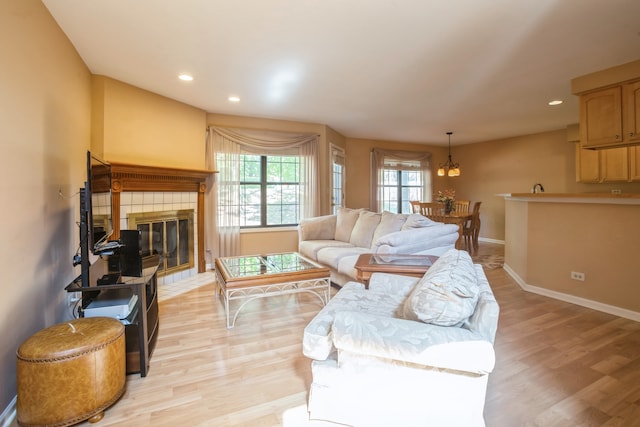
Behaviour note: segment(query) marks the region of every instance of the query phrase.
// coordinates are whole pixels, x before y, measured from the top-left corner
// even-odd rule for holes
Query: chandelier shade
[[[455,177],[460,176],[461,172],[460,169],[459,164],[452,161],[451,150],[451,136],[453,132],[450,131],[446,133],[448,136],[448,161],[444,163],[440,164],[439,168],[437,171],[437,176],[444,176]]]

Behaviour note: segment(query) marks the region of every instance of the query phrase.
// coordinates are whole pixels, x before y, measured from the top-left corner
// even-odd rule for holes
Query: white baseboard
[[[564,293],[530,285],[525,282],[518,274],[505,263],[503,268],[518,284],[525,291],[556,299],[581,306],[610,314],[635,321],[640,322],[640,313],[626,309]]]
[[[485,242],[498,244],[505,245],[505,241],[504,240],[500,240],[488,238],[479,237],[478,240],[481,241]]]
[[[0,426],[5,427],[9,427],[13,422],[16,416],[16,406],[17,396],[15,396],[10,403],[0,415]]]

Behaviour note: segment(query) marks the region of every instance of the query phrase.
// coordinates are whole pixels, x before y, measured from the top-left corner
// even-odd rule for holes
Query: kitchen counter
[[[505,270],[526,290],[635,320],[640,322],[640,287],[637,282],[640,275],[640,264],[637,259],[640,229],[637,225],[640,214],[640,194],[562,193],[515,193],[502,195],[505,199]]]
[[[640,194],[630,193],[615,194],[607,193],[512,193],[508,194],[502,194],[506,200],[517,201],[540,202],[565,203],[582,203],[605,204],[623,204],[640,205]]]

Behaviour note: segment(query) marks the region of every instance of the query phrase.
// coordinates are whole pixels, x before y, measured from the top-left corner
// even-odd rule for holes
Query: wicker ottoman
[[[102,418],[104,410],[120,398],[125,389],[125,338],[124,327],[118,320],[105,317],[77,319],[51,326],[36,333],[26,340],[17,351],[17,422],[22,426],[65,426],[85,421],[96,422]]]

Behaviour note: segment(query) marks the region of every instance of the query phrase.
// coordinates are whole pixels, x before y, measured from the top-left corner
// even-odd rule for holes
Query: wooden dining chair
[[[480,221],[479,210],[482,202],[475,202],[473,208],[471,219],[467,221],[463,228],[464,243],[466,248],[469,253],[476,252],[478,251],[478,241],[480,225],[481,225]]]
[[[423,216],[430,217],[436,215],[444,215],[444,205],[440,203],[434,202],[420,202],[420,212]]]
[[[421,202],[419,201],[410,201],[411,211],[413,213],[421,213],[421,207],[420,209]]]
[[[470,201],[468,200],[458,200],[454,201],[454,212],[459,213],[468,213],[470,208]]]

